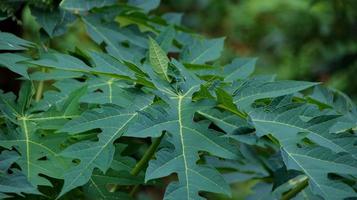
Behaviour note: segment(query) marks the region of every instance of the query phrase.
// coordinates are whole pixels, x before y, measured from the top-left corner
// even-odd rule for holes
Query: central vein
[[[178,115],[179,131],[181,142],[183,158],[185,170],[186,185],[187,195],[187,199],[189,199],[188,176],[188,167],[186,157],[184,141],[183,127],[182,122],[182,109],[181,111],[182,99],[185,97],[183,96],[179,96],[178,101]]]
[[[26,121],[26,118],[22,118],[21,121],[22,121],[23,129],[25,136],[26,150],[26,154],[27,160],[26,158],[27,163],[26,161],[27,167],[27,177],[29,181],[30,177],[30,145],[29,147],[30,143],[28,129]]]

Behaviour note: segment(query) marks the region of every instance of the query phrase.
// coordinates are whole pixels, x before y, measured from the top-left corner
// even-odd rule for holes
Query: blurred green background
[[[226,36],[226,46],[223,56],[222,64],[228,63],[233,57],[258,57],[257,74],[277,74],[278,79],[289,79],[315,81],[320,81],[331,87],[341,90],[357,101],[357,73],[357,0],[182,0],[178,1],[172,0],[162,0],[159,8],[151,12],[158,14],[163,14],[168,12],[183,13],[182,22],[195,32],[201,33],[209,37],[219,37]],[[29,13],[28,9],[21,13],[15,3],[0,0],[0,20],[4,14],[12,16],[5,20],[0,22],[0,30],[12,32],[18,35],[22,35],[31,40],[39,40],[39,28],[34,19]],[[84,33],[82,25],[77,23],[64,35],[57,38],[51,42],[50,47],[59,50],[72,49],[74,52],[76,44],[84,48],[97,48]],[[28,0],[29,4],[39,8],[57,5],[61,0]],[[1,72],[0,78],[8,77]],[[19,25],[14,27],[15,21],[19,21]],[[0,80],[0,84],[5,85],[4,81]]]
[[[357,54],[357,0],[270,0],[266,1],[260,0],[182,0],[178,1],[168,0],[163,0],[158,12],[183,12],[183,24],[198,32],[202,33],[210,37],[226,36],[226,49],[223,55],[226,62],[235,57],[258,57],[257,72],[262,73],[277,74],[279,79],[292,79],[324,82],[327,85],[341,90],[348,94],[356,101],[357,97]]]

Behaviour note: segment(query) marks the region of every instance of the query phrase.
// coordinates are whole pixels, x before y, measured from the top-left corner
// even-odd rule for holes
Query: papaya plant
[[[319,83],[288,80],[276,80],[274,75],[253,75],[256,58],[238,58],[227,64],[218,62],[224,45],[224,38],[208,39],[187,29],[180,24],[181,14],[169,13],[157,17],[152,10],[159,6],[159,1],[137,1],[119,2],[115,0],[63,0],[58,5],[55,1],[45,4],[50,6],[40,8],[31,2],[16,2],[33,17],[40,31],[33,41],[8,32],[0,32],[0,65],[20,76],[21,88],[17,93],[0,91],[0,165],[1,169],[0,186],[0,197],[6,199],[160,199],[187,200],[233,198],[236,183],[253,185],[246,199],[357,199],[357,110],[355,104],[342,92],[324,87]],[[83,28],[83,32],[74,33],[78,40],[83,38],[91,45],[87,48],[76,43],[73,48],[66,49],[53,44],[61,42],[70,31]]]

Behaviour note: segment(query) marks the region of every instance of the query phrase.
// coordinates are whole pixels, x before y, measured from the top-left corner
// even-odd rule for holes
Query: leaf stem
[[[36,102],[40,101],[41,97],[42,97],[44,86],[44,80],[40,80],[42,81],[39,81],[36,92],[35,100]],[[45,72],[45,68],[41,68],[43,69],[40,71]]]
[[[140,173],[140,172],[146,165],[152,157],[156,151],[157,148],[161,142],[162,139],[164,135],[163,133],[160,137],[154,140],[148,149],[144,154],[143,156],[131,171],[131,175],[136,176]],[[129,194],[132,198],[134,196],[136,192],[139,188],[139,184],[136,184],[131,190]]]
[[[154,140],[148,149],[144,154],[143,156],[135,166],[130,172],[131,175],[136,176],[140,173],[140,172],[145,166],[151,158],[156,151],[157,148],[161,142],[162,139],[164,135],[163,133],[160,137]],[[138,189],[139,188],[139,184],[135,185],[134,186],[130,192],[130,196],[133,197],[135,193]],[[114,192],[118,189],[119,185],[113,185],[115,186],[110,189],[110,192]]]
[[[160,143],[164,135],[163,133],[159,138],[155,139],[150,146],[143,156],[131,171],[130,173],[135,176],[137,176],[140,172],[145,166],[151,158],[156,151],[156,150]]]
[[[289,200],[293,198],[294,197],[306,187],[308,186],[308,180],[306,177],[306,179],[297,185],[298,186],[292,189],[288,192],[282,196],[281,200]]]
[[[135,194],[139,188],[139,184],[138,184],[134,186],[131,190],[129,194],[130,197],[134,197]]]

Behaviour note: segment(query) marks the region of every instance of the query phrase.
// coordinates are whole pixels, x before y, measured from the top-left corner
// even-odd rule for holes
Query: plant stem
[[[44,80],[40,80],[42,81],[39,81],[36,92],[35,101],[37,102],[41,99],[44,87]],[[45,72],[45,68],[41,68],[43,69],[40,71]]]
[[[140,172],[145,166],[151,158],[156,151],[156,150],[160,143],[164,135],[163,133],[159,138],[155,139],[150,146],[143,156],[131,171],[130,173],[135,176],[137,176]]]
[[[134,197],[134,196],[136,192],[139,188],[139,184],[138,184],[134,186],[131,190],[129,194],[130,197]]]
[[[152,157],[156,151],[157,148],[161,142],[162,139],[164,135],[163,133],[160,137],[154,140],[148,149],[144,154],[143,156],[131,171],[130,174],[136,177],[145,166]],[[133,187],[130,192],[130,196],[133,197],[136,192],[139,188],[139,184]],[[114,192],[117,190],[118,186],[119,185],[114,185],[114,187],[110,189],[110,192]]]
[[[143,156],[131,171],[131,175],[136,176],[140,173],[140,172],[146,165],[152,157],[156,151],[157,148],[161,142],[162,139],[164,135],[163,133],[160,137],[154,140],[148,149],[144,154]],[[138,189],[139,188],[139,184],[137,185],[136,185],[131,189],[130,193],[129,193],[131,197],[133,197]]]
[[[289,200],[294,197],[306,187],[308,186],[308,180],[306,177],[306,179],[297,185],[298,186],[292,189],[288,192],[282,196],[281,200]]]

